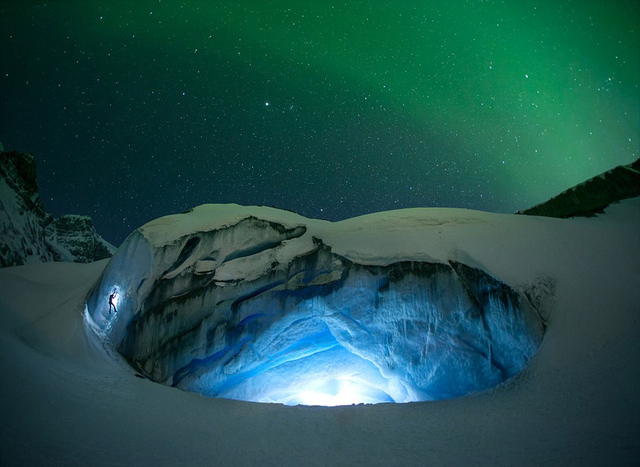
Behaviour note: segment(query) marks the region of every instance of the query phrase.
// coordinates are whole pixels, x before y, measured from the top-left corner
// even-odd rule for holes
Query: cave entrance
[[[204,295],[183,295],[165,302],[143,320],[132,321],[120,350],[134,366],[154,380],[183,389],[215,397],[293,405],[339,405],[359,403],[402,402],[445,399],[492,387],[518,373],[536,351],[544,328],[521,295],[482,271],[459,264],[397,263],[386,267],[368,267],[350,264],[338,273],[324,273],[321,280],[289,276],[289,281],[273,281],[226,300],[221,298],[232,289],[227,285],[197,290]],[[167,338],[168,330],[188,328]],[[200,316],[200,321],[185,322],[186,317]]]
[[[117,252],[87,301],[88,312],[123,357],[138,371],[153,381],[213,397],[288,404],[338,405],[355,403],[404,402],[446,399],[494,387],[521,371],[537,350],[546,326],[524,292],[514,289],[481,269],[457,262],[400,261],[384,265],[359,264],[337,254],[317,238],[305,238],[305,227],[287,227],[250,217],[218,230],[192,233],[153,249],[140,232],[133,234]],[[107,298],[117,289],[117,314],[109,314]]]

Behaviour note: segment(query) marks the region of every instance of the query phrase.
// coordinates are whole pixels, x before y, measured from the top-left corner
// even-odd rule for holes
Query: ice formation
[[[543,309],[525,293],[492,276],[479,261],[452,248],[447,258],[436,252],[447,251],[437,244],[431,252],[427,233],[442,229],[442,219],[435,223],[427,217],[428,210],[414,210],[405,220],[371,216],[335,223],[313,220],[269,208],[249,208],[233,205],[205,205],[184,214],[162,218],[138,229],[126,240],[111,261],[87,300],[87,310],[95,326],[138,371],[154,381],[211,396],[261,402],[317,405],[434,400],[459,396],[492,387],[520,372],[538,348],[544,332]],[[109,296],[114,293],[117,312],[109,309]]]

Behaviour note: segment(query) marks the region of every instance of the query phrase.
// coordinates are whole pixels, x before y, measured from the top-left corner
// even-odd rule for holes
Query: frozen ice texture
[[[115,254],[87,301],[88,309],[97,326],[136,369],[155,381],[211,396],[262,402],[333,405],[367,402],[405,402],[450,398],[493,387],[520,372],[537,350],[544,332],[545,300],[529,300],[525,292],[509,286],[486,271],[481,262],[459,251],[447,260],[438,247],[431,251],[422,234],[442,227],[442,220],[434,223],[419,209],[399,223],[381,216],[334,224],[305,218],[278,210],[225,205],[205,205],[185,214],[159,219],[135,231]],[[108,297],[114,292],[117,311],[109,310]]]

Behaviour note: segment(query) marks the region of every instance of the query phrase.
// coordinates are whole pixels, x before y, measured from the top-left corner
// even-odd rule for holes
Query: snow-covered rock
[[[521,212],[520,214],[552,217],[565,218],[580,216],[585,217],[590,217],[603,212],[605,208],[614,203],[624,199],[640,196],[640,158],[630,164],[616,167],[575,186],[544,202]]]
[[[110,257],[116,249],[98,235],[89,217],[70,215],[55,219],[52,215],[46,213],[39,196],[36,175],[35,159],[32,155],[13,151],[0,153],[0,267],[20,265],[36,262],[59,261],[89,262]]]
[[[404,220],[397,218],[403,211],[336,223],[307,219],[284,211],[228,205],[205,205],[183,214],[160,219],[138,229],[122,245],[89,298],[88,307],[94,321],[132,365],[153,380],[211,396],[292,404],[325,401],[329,405],[350,402],[402,402],[449,398],[492,387],[517,374],[533,356],[543,337],[546,310],[544,297],[532,302],[526,295],[539,281],[517,288],[493,276],[478,259],[457,250],[442,251],[441,241],[432,244],[427,240],[450,223],[463,225],[472,234],[478,225],[457,209],[438,217],[429,209],[407,210]],[[115,292],[117,313],[109,305],[109,296]]]
[[[67,261],[84,263],[91,262],[111,257],[117,249],[101,237],[97,232],[90,217],[78,215],[65,215],[55,219],[45,227],[45,235],[47,242],[57,253],[61,261]]]

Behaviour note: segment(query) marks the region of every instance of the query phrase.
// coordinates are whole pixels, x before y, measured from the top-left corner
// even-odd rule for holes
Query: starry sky
[[[260,1],[81,0],[51,1],[0,1],[0,139],[6,150],[18,150],[36,155],[41,196],[46,210],[56,215],[72,213],[91,215],[99,233],[117,246],[132,230],[153,219],[209,202],[266,205],[292,210],[309,217],[337,220],[377,211],[410,207],[460,207],[506,213],[528,208],[588,178],[639,158],[640,118],[640,3],[623,0],[329,1],[268,0]]]

